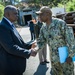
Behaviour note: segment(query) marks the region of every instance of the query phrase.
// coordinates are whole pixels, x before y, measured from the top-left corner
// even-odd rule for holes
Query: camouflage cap
[[[40,14],[46,12],[50,13],[52,16],[52,12],[48,6],[44,6],[42,7],[41,7],[39,11],[36,12],[36,14]]]

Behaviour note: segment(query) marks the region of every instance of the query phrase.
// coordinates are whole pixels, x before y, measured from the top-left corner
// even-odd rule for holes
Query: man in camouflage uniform
[[[72,57],[73,57],[75,53],[74,46],[75,45],[74,41],[74,37],[72,28],[67,26],[65,22],[63,20],[55,18],[52,18],[52,13],[49,7],[45,6],[44,6],[40,9],[41,10],[35,13],[38,13],[42,22],[44,22],[44,24],[41,29],[40,32],[39,38],[37,44],[38,44],[38,48],[40,48],[36,51],[39,52],[37,51],[42,50],[43,46],[44,48],[45,43],[48,43],[50,50],[50,57],[52,69],[51,70],[51,75],[74,75],[74,63],[72,61]],[[69,55],[68,56],[65,63],[60,63],[59,59],[58,48],[60,47],[64,47],[62,46],[67,46],[68,48]],[[63,56],[63,53],[62,54]]]
[[[46,49],[47,49],[47,45],[45,45],[42,50],[41,50],[38,52],[38,56],[39,56],[39,61],[41,65],[45,65],[46,63],[49,63],[49,61],[47,60],[47,50]],[[35,29],[36,41],[38,38],[40,33],[41,26],[42,27],[43,23],[40,20],[39,16],[38,16],[38,19],[35,25],[34,25],[34,29]],[[38,14],[37,14],[38,15]]]

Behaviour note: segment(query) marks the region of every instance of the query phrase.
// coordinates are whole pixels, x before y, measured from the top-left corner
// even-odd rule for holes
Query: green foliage
[[[55,7],[63,7],[64,8],[65,6],[66,12],[75,11],[75,0],[28,0],[28,4],[27,2],[28,6],[31,6],[38,9],[39,8],[42,6],[49,6],[50,8]],[[12,1],[13,0],[8,1],[10,0],[5,1],[7,0],[0,0],[0,5],[1,3],[0,8],[0,20],[1,18],[3,14],[2,15],[4,7],[4,6],[8,5],[13,3],[11,3]],[[15,6],[20,7],[22,7],[20,8],[25,7],[26,3],[25,5],[23,1],[23,3],[20,3],[20,0],[14,0],[14,3],[17,3],[15,2],[19,3]],[[14,5],[16,4],[12,4]],[[2,5],[3,5],[3,6],[2,7]],[[2,10],[2,8],[3,8],[3,9]]]
[[[1,2],[0,0],[0,4],[4,6],[5,6],[5,2]]]
[[[64,8],[64,5],[63,5],[59,3],[58,2],[58,7],[60,7]]]
[[[0,20],[1,20],[3,16],[4,6],[0,4]]]
[[[58,7],[64,7],[66,10],[66,12],[75,11],[75,0],[68,0],[63,2],[62,2],[58,4]],[[64,0],[62,0],[62,1],[63,1]]]
[[[34,4],[36,7],[36,5],[41,6],[48,6],[52,8],[53,6],[57,6],[59,2],[60,4],[61,0],[31,0],[30,3]]]
[[[66,5],[66,10],[67,12],[71,11],[75,11],[75,0],[71,0],[73,1],[69,1]]]

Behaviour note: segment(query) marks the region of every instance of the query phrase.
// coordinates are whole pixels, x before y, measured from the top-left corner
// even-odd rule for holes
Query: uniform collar
[[[47,29],[49,28],[49,29],[55,26],[53,17],[52,20],[52,21],[50,25],[48,27],[45,22],[45,24]]]

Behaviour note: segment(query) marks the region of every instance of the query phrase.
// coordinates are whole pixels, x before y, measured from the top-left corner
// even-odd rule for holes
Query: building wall
[[[27,8],[26,10],[22,10],[22,11],[21,10],[19,11],[19,20],[20,20],[20,25],[26,25],[27,23],[26,21],[28,21],[31,20],[33,18],[35,19],[36,18],[36,16],[33,10],[28,10]],[[28,19],[27,19],[27,16],[28,16]],[[29,15],[30,15],[30,16]],[[25,17],[26,17],[26,18]],[[29,19],[30,18],[30,19]],[[25,20],[26,19],[26,20]]]

